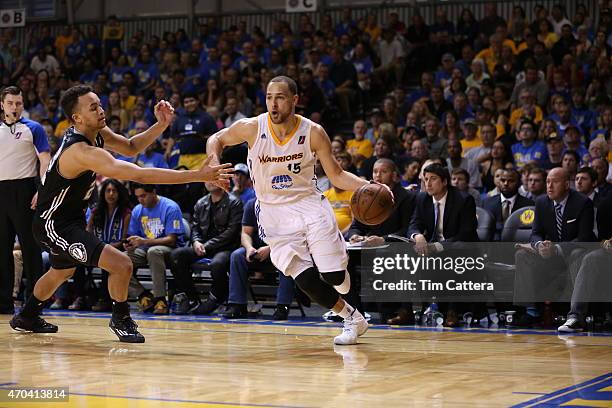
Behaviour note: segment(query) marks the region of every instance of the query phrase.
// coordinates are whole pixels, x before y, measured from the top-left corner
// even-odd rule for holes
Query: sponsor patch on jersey
[[[299,136],[298,140],[298,144],[300,145],[304,144],[305,140],[305,137],[307,136],[302,135],[304,136]]]
[[[76,260],[80,262],[85,263],[87,260],[87,253],[85,247],[82,243],[74,243],[69,246],[68,253]]]
[[[287,189],[293,186],[293,181],[290,175],[278,175],[273,177],[272,176],[271,185],[272,189],[276,190],[280,190]]]
[[[276,156],[260,155],[259,158],[260,164],[273,163],[281,163],[294,160],[298,160],[303,159],[304,155],[301,151],[300,153],[281,156]]]

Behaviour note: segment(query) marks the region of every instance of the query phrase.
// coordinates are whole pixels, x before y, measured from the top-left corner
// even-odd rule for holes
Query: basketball
[[[379,225],[389,217],[393,210],[393,202],[392,195],[387,188],[379,184],[366,184],[358,189],[353,195],[351,201],[351,209],[354,216],[361,223],[367,225]]]

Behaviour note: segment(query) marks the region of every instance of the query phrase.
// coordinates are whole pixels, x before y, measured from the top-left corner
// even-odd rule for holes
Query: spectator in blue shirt
[[[166,268],[170,266],[170,254],[174,248],[184,246],[184,232],[181,210],[177,203],[165,197],[157,195],[155,186],[137,184],[133,190],[140,204],[133,209],[128,232],[128,237],[124,245],[134,265],[134,270],[148,264],[153,284],[153,294],[147,291],[133,274],[130,284],[130,291],[132,296],[138,296],[138,303],[141,311],[146,312],[153,310],[153,314],[168,314],[168,308],[166,293]]]
[[[511,149],[515,164],[519,170],[526,164],[533,161],[537,162],[538,166],[542,167],[545,163],[547,156],[547,150],[545,144],[540,140],[536,140],[535,124],[529,120],[525,120],[520,124],[518,135],[519,142],[512,145]]]
[[[146,148],[144,152],[135,157],[135,162],[138,166],[148,168],[160,168],[169,169],[168,165],[163,155],[155,150],[159,148],[158,142],[154,142]]]
[[[156,85],[159,78],[159,72],[157,63],[152,60],[149,45],[143,45],[140,50],[138,61],[133,68],[137,78],[137,83],[139,90],[145,92],[152,91]]]

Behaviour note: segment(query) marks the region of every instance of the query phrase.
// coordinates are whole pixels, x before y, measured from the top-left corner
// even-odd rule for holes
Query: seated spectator
[[[353,131],[354,138],[347,141],[346,146],[346,150],[353,157],[353,162],[358,169],[360,167],[362,162],[373,154],[373,146],[370,140],[365,139],[366,125],[363,120],[358,120],[354,122]]]
[[[100,185],[97,205],[92,211],[87,224],[87,231],[91,232],[95,235],[103,242],[110,245],[119,250],[124,250],[123,241],[126,240],[128,233],[128,227],[131,223],[131,213],[128,190],[118,180],[112,179],[107,179]],[[112,310],[112,303],[108,289],[108,271],[102,270],[101,284],[99,290],[97,302],[92,307],[92,311],[99,312],[108,312]]]
[[[612,190],[612,184],[605,179],[608,176],[609,170],[612,166],[612,164],[609,164],[606,160],[602,159],[596,159],[592,161],[591,166],[597,173],[597,179],[596,188],[601,197],[609,195]]]
[[[546,192],[546,179],[547,175],[547,171],[534,165],[528,171],[524,171],[521,173],[527,175],[526,179],[526,183],[524,183],[519,190],[520,194],[534,201],[540,196]]]
[[[562,158],[561,167],[565,169],[570,179],[570,184],[571,188],[575,188],[574,180],[578,169],[580,165],[580,159],[578,155],[575,151],[571,150],[567,150],[563,153]]]
[[[451,171],[451,185],[456,188],[460,191],[470,195],[474,198],[476,206],[482,206],[482,201],[480,193],[477,190],[470,186],[469,181],[470,177],[468,172],[462,168],[456,168]]]
[[[400,236],[406,236],[414,207],[415,194],[404,189],[399,182],[399,172],[397,166],[392,160],[384,158],[376,161],[374,166],[373,177],[374,181],[387,185],[392,190],[394,197],[394,209],[390,216],[381,224],[373,226],[367,226],[355,219],[346,235],[351,243],[361,242],[364,246],[376,246],[384,244],[389,238],[390,233]],[[359,251],[349,251],[349,262],[348,269],[353,283],[346,301],[352,301],[356,308],[363,310],[357,291],[359,287],[360,275],[361,256]],[[407,324],[414,323],[414,317],[410,304],[391,306],[398,310],[395,316],[389,316],[388,320],[383,317],[382,321],[391,324]]]
[[[244,213],[242,218],[241,247],[233,251],[230,258],[229,286],[228,309],[222,316],[227,319],[247,318],[247,281],[249,272],[266,272],[279,273],[279,284],[276,301],[277,307],[271,319],[276,320],[287,320],[289,313],[289,308],[294,296],[295,287],[293,279],[276,270],[270,259],[270,247],[263,242],[259,236],[256,212],[256,199],[251,199],[244,206]]]
[[[535,124],[539,124],[543,119],[543,113],[541,108],[535,104],[535,100],[534,95],[531,90],[525,89],[521,92],[519,103],[517,108],[513,110],[508,123],[512,128],[517,127],[517,131],[521,121],[527,118]]]
[[[505,169],[513,167],[512,163],[508,157],[505,146],[501,141],[496,141],[491,148],[490,158],[484,161],[481,165],[481,179],[484,191],[485,191],[493,195],[498,193],[497,188],[500,175],[499,171]]]
[[[562,155],[564,147],[563,139],[556,133],[550,133],[545,138],[546,146],[547,150],[547,154],[541,168],[548,170],[553,168],[562,166]]]
[[[588,197],[593,203],[595,210],[595,216],[597,213],[597,208],[600,202],[601,198],[595,188],[597,180],[597,174],[595,170],[589,167],[581,167],[577,172],[575,178],[575,189],[580,193]],[[597,235],[596,229],[595,234]]]
[[[239,197],[243,204],[243,207],[249,201],[255,197],[255,193],[252,186],[252,182],[249,176],[249,170],[247,165],[243,163],[237,163],[234,168],[234,173],[232,179],[234,186],[232,190],[232,194],[237,197]]]
[[[468,182],[470,187],[478,189],[478,188],[482,187],[482,182],[478,164],[474,161],[471,161],[462,156],[462,146],[460,142],[456,140],[452,140],[448,142],[448,158],[446,159],[447,167],[451,173],[456,169],[464,169],[468,174]]]
[[[505,169],[500,176],[499,187],[499,194],[489,197],[484,200],[483,207],[492,213],[496,221],[496,228],[494,238],[495,242],[501,240],[501,233],[504,224],[510,215],[515,211],[521,208],[534,205],[534,203],[531,199],[524,197],[518,194],[520,177],[519,173],[513,169]]]
[[[225,114],[226,118],[225,119],[224,124],[226,128],[230,126],[237,121],[246,117],[243,113],[238,110],[238,101],[236,97],[231,97],[227,99],[225,107]]]
[[[124,245],[134,265],[134,269],[149,265],[153,287],[153,293],[147,291],[137,279],[135,271],[130,282],[130,291],[132,296],[138,297],[138,304],[141,312],[148,312],[152,310],[154,314],[168,314],[166,278],[166,269],[170,264],[170,254],[174,248],[184,245],[184,230],[182,222],[182,214],[178,204],[168,198],[157,195],[155,186],[137,184],[134,188],[134,193],[140,203],[133,209],[128,232],[128,237]]]
[[[439,157],[444,159],[448,157],[448,140],[441,138],[439,135],[440,128],[438,120],[434,118],[429,118],[425,123],[425,131],[426,139],[423,140],[427,143],[430,157]]]
[[[560,297],[557,292],[564,280],[569,264],[570,274],[575,273],[572,269],[585,253],[571,242],[593,242],[596,238],[593,233],[594,219],[593,203],[586,197],[570,188],[570,180],[568,172],[562,168],[556,168],[551,170],[547,177],[547,193],[536,200],[536,206],[531,237],[531,250],[521,249],[515,255],[516,266],[515,289],[515,298],[519,302],[533,302],[547,300],[556,300]],[[542,306],[536,307],[521,307],[512,323],[514,327],[528,327],[541,320]]]
[[[358,175],[368,180],[372,180],[372,173],[375,162],[379,159],[384,158],[388,158],[395,162],[396,158],[393,152],[398,142],[397,138],[390,132],[379,137],[374,146],[374,154],[363,162]]]
[[[479,130],[479,134],[480,144],[474,147],[467,149],[462,143],[463,153],[464,157],[469,160],[481,164],[490,158],[492,146],[496,140],[496,126],[490,123],[484,123]]]
[[[444,98],[444,94],[442,86],[433,86],[431,89],[431,94],[429,99],[426,103],[428,109],[432,115],[436,117],[439,121],[443,121],[446,113],[453,109],[453,105],[448,101]]]
[[[414,251],[419,255],[427,255],[431,256],[449,249],[456,242],[478,242],[476,208],[474,200],[471,196],[463,193],[450,185],[450,177],[447,170],[442,166],[434,164],[424,168],[424,185],[425,189],[418,194],[415,201],[415,209],[411,219],[408,231],[408,236],[415,241]],[[453,304],[446,305],[440,304],[441,310],[446,312],[445,325],[452,327],[458,325],[458,317]]]
[[[334,212],[338,226],[338,227],[343,234],[348,230],[353,220],[352,212],[350,207],[351,199],[353,192],[343,190],[334,186],[322,193],[328,200]]]
[[[588,163],[589,159],[589,152],[582,143],[582,136],[578,127],[573,125],[569,125],[565,130],[565,134],[563,138],[564,140],[566,150],[571,150],[576,152],[578,156],[578,164],[584,163]]]
[[[517,137],[519,142],[512,145],[512,153],[516,167],[520,170],[527,162],[535,161],[540,165],[544,164],[547,152],[544,142],[536,139],[536,131],[534,122],[527,120],[523,120],[519,127]]]
[[[239,246],[241,222],[243,215],[243,205],[239,199],[229,194],[214,184],[206,183],[206,187],[209,193],[200,199],[195,205],[191,225],[191,246],[174,249],[171,254],[171,271],[176,280],[177,294],[173,301],[173,314],[186,314],[190,313],[206,315],[211,313],[220,305],[226,301],[228,296],[228,272],[230,264],[230,254]],[[204,258],[207,259],[212,278],[212,285],[207,299],[202,303],[192,278],[191,264]]]
[[[420,161],[415,158],[410,158],[405,160],[403,164],[403,171],[401,175],[401,179],[400,183],[405,189],[411,185],[420,185],[419,178],[418,178],[420,171]]]
[[[147,146],[144,152],[136,156],[134,163],[141,167],[156,168],[163,168],[168,169],[168,165],[163,154],[159,153],[158,151],[160,148],[159,144],[157,141]],[[146,130],[147,126],[143,129]],[[139,129],[137,126],[137,130]]]
[[[463,153],[466,154],[472,149],[480,147],[482,143],[481,139],[477,137],[478,126],[476,122],[473,118],[467,118],[463,123],[463,133],[464,137],[460,141],[462,148]]]
[[[570,271],[573,285],[573,292],[571,298],[571,306],[565,323],[558,328],[558,332],[571,333],[581,331],[585,328],[585,319],[589,305],[587,301],[591,299],[607,300],[610,296],[602,297],[603,293],[609,293],[609,272],[612,259],[612,194],[601,202],[597,214],[596,221],[602,248],[589,253],[582,259],[579,269]],[[608,318],[604,323],[604,327],[611,324]]]

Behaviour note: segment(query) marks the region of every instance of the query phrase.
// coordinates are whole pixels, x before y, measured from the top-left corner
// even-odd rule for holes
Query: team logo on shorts
[[[279,175],[277,176],[272,177],[271,186],[272,184],[272,189],[277,190],[287,189],[293,186],[293,181],[290,175]]]
[[[71,256],[76,260],[80,262],[85,263],[87,260],[87,253],[85,247],[82,243],[75,243],[71,245],[70,246],[68,250],[68,251],[70,255]]]

